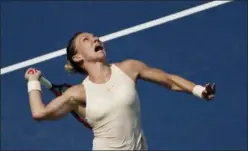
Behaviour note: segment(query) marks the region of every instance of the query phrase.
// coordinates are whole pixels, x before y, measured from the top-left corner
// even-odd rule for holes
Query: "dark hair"
[[[67,58],[68,62],[65,66],[65,69],[69,72],[87,74],[87,72],[83,69],[75,62],[73,61],[72,57],[75,55],[76,51],[75,45],[74,42],[77,36],[81,34],[83,32],[79,32],[75,33],[71,39],[69,41],[66,49],[67,53]]]

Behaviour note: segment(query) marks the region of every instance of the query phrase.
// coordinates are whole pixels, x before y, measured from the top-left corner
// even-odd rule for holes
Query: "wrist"
[[[30,76],[28,79],[28,81],[39,81],[39,78],[36,76]]]
[[[192,93],[195,97],[196,96],[200,98],[203,98],[203,95],[202,95],[205,89],[206,88],[200,85],[195,85],[192,91]]]
[[[40,81],[33,79],[31,80],[30,78],[27,84],[28,92],[28,93],[32,91],[41,91],[41,86]]]

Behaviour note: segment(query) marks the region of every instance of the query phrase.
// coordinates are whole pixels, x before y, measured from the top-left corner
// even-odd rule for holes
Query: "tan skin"
[[[29,101],[33,118],[36,120],[52,120],[60,118],[64,116],[73,110],[85,118],[85,107],[86,99],[84,86],[81,84],[70,87],[65,93],[60,96],[52,100],[48,105],[44,105],[42,101],[42,96],[40,91],[33,91],[29,92]],[[78,63],[81,67],[87,71],[89,76],[89,80],[95,83],[105,83],[110,79],[111,71],[110,65],[107,62],[105,54],[104,49],[97,52],[95,52],[95,47],[99,45],[103,45],[96,36],[90,33],[83,33],[76,37],[74,42],[77,51],[75,55],[73,56],[73,60]],[[137,60],[130,59],[117,63],[113,63],[117,66],[123,71],[134,81],[140,79],[160,85],[174,91],[178,91],[187,93],[191,95],[193,89],[196,84],[177,75],[166,73],[166,72],[156,68],[150,67],[144,63]],[[209,84],[209,83],[205,85],[206,89],[203,94],[205,100],[213,100],[215,93],[215,84]],[[38,80],[42,73],[39,71],[31,75],[27,73],[31,68],[26,71],[25,78],[28,80]]]

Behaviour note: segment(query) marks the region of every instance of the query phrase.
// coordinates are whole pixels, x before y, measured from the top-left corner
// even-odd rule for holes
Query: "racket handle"
[[[40,78],[41,85],[45,86],[46,88],[51,89],[53,87],[51,82],[45,78],[43,77]]]

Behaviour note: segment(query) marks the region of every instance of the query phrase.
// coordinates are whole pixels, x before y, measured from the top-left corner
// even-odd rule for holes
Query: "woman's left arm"
[[[180,76],[173,74],[168,73],[160,69],[150,67],[144,63],[140,61],[136,60],[129,60],[130,64],[134,69],[134,70],[137,74],[137,78],[164,86],[170,89],[170,90],[188,93],[199,97],[207,100],[211,100],[214,98],[215,94],[216,85],[207,83],[204,87],[196,84]]]

